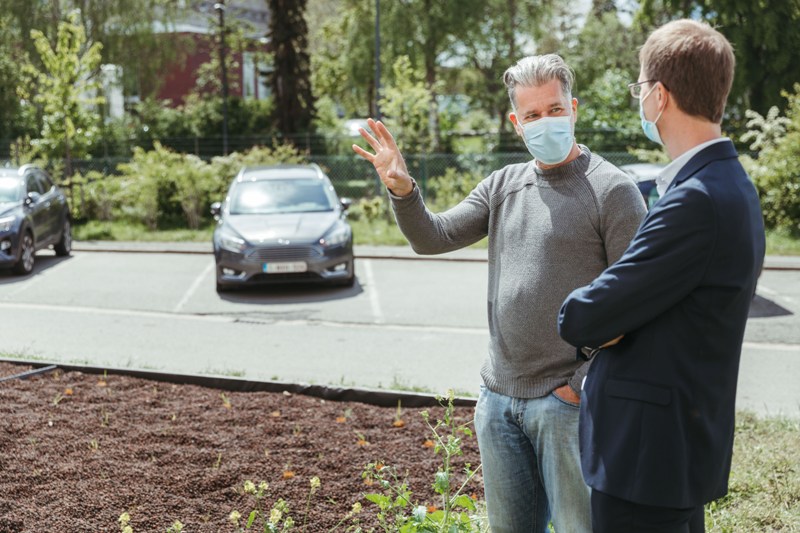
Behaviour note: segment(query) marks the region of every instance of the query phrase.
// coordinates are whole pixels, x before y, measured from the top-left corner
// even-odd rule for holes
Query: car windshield
[[[318,179],[310,178],[308,179],[287,179],[265,180],[239,183],[234,187],[230,201],[230,213],[235,215],[246,214],[264,214],[329,211],[333,210],[335,203],[324,182]]]
[[[19,179],[15,177],[0,177],[0,203],[13,202],[18,201],[21,189]]]

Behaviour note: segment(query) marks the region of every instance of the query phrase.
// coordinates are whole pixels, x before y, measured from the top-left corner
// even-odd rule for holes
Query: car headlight
[[[351,235],[351,230],[349,226],[342,222],[337,222],[319,241],[320,244],[326,247],[340,245],[348,241]]]
[[[234,232],[223,227],[218,234],[219,244],[220,248],[237,253],[243,253],[247,246],[247,242]]]
[[[8,216],[6,217],[0,218],[0,232],[6,232],[10,230],[14,225],[16,221],[16,217],[12,216]]]

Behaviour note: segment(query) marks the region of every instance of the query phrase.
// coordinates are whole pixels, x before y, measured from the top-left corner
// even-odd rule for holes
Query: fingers
[[[372,163],[374,162],[375,155],[368,152],[359,146],[354,144],[353,143],[352,148],[356,154],[360,156],[364,159]]]
[[[378,121],[379,122],[372,121],[371,129],[377,134],[383,144],[390,149],[394,151],[399,151],[395,142],[393,136],[382,122]]]
[[[360,134],[375,151],[379,151],[382,146],[380,142],[376,139],[368,132],[363,128],[360,127],[358,131]],[[371,126],[371,129],[375,130]]]

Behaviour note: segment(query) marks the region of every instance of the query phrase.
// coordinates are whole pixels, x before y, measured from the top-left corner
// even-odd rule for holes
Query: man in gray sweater
[[[524,58],[505,72],[504,79],[513,108],[508,117],[535,159],[527,163],[510,165],[490,174],[460,204],[438,215],[429,211],[389,131],[381,122],[367,121],[374,136],[362,129],[361,134],[376,153],[353,146],[354,151],[373,164],[389,192],[397,223],[417,254],[436,254],[459,249],[489,236],[488,318],[490,334],[489,354],[480,372],[483,382],[474,417],[482,463],[489,522],[493,533],[546,532],[551,518],[557,533],[591,532],[589,491],[581,476],[578,441],[578,422],[581,385],[589,364],[577,359],[575,349],[559,338],[556,321],[562,300],[574,289],[590,282],[623,254],[647,209],[635,183],[621,171],[573,139],[578,103],[572,96],[573,73],[559,56],[551,54]]]

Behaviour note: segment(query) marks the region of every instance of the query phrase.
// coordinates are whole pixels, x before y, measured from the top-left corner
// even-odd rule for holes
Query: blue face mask
[[[640,100],[640,110],[641,126],[646,137],[653,142],[663,146],[663,142],[661,138],[657,127],[657,123],[663,112],[663,110],[660,112],[654,121],[648,121],[645,117],[642,103],[646,100],[656,87],[655,84]]]
[[[524,140],[529,151],[536,160],[547,165],[553,165],[563,162],[569,155],[574,144],[574,135],[572,129],[571,116],[546,117],[530,122],[521,125]]]

